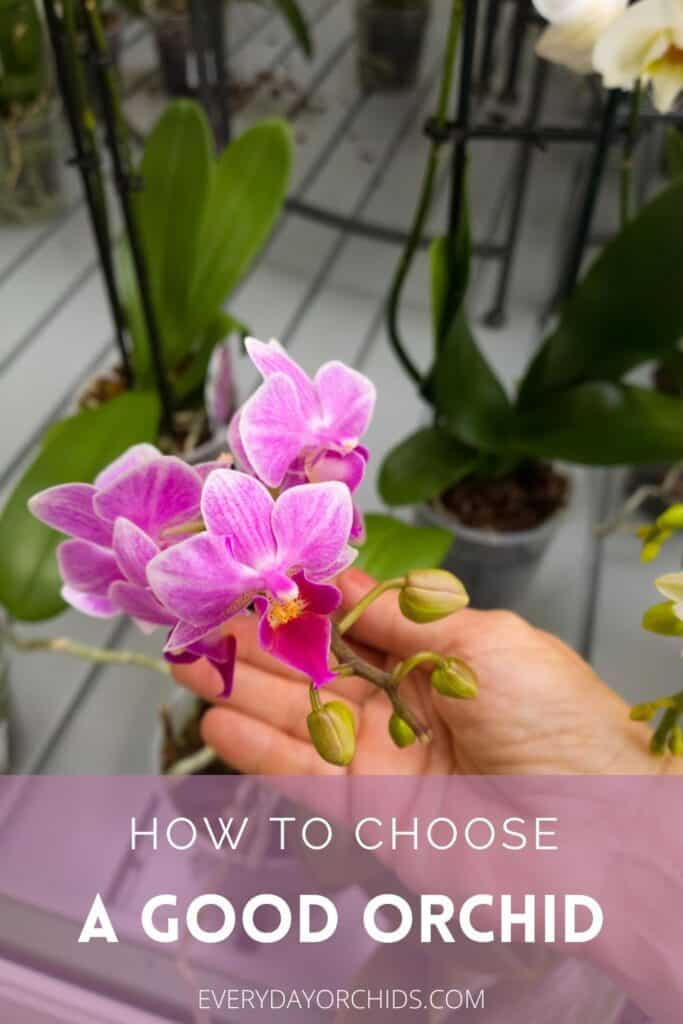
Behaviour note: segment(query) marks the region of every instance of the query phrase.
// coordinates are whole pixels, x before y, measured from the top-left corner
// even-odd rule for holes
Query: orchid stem
[[[382,670],[366,661],[356,653],[353,649],[343,638],[338,627],[333,625],[331,648],[333,652],[341,663],[351,666],[355,675],[362,677],[387,693],[395,713],[407,723],[415,734],[419,741],[425,744],[431,742],[431,730],[415,714],[412,710],[400,697],[398,685],[392,674]]]
[[[443,662],[442,656],[432,651],[423,651],[415,654],[401,662],[393,669],[392,677],[397,685],[401,680],[416,668],[423,664],[428,663],[439,665]]]
[[[337,629],[340,635],[345,634],[375,600],[388,590],[399,589],[405,584],[405,577],[397,577],[381,583],[368,592],[354,607],[350,609],[337,625]]]
[[[398,323],[400,301],[403,287],[421,240],[426,221],[431,208],[435,181],[442,147],[448,138],[434,138],[431,144],[420,197],[406,245],[392,282],[387,303],[387,324],[390,341],[397,357],[410,377],[421,387],[423,381],[423,375],[409,355],[401,338]],[[445,130],[452,86],[463,7],[462,0],[453,0],[451,11],[435,124],[441,130]]]
[[[62,653],[78,659],[99,663],[131,665],[155,671],[166,676],[171,676],[171,666],[165,661],[139,652],[108,650],[78,643],[66,637],[49,637],[30,639],[21,638],[8,629],[6,638],[16,650],[24,653],[39,652]]]

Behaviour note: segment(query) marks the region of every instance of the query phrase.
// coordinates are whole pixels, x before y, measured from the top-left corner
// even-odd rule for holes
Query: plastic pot
[[[163,84],[169,96],[199,98],[200,81],[191,14],[189,10],[181,11],[166,10],[153,2],[147,7],[147,14],[152,25],[158,51]],[[208,41],[214,40],[224,32],[224,4],[214,2],[207,6],[207,15],[210,20],[209,24]],[[213,66],[215,51],[212,46],[206,53],[210,87],[214,92],[216,88],[215,70]]]
[[[55,215],[63,207],[61,136],[61,119],[56,105],[46,102],[29,110],[14,120],[0,120],[0,219],[23,223],[49,218]]]
[[[515,609],[528,588],[549,545],[557,531],[572,500],[571,479],[567,503],[543,523],[530,530],[506,532],[468,527],[463,524],[439,502],[419,506],[416,512],[416,522],[420,525],[438,526],[452,533],[453,543],[442,563],[443,567],[455,573],[466,586],[473,607],[482,609],[501,608]]]
[[[417,79],[425,32],[431,9],[430,0],[416,0],[400,5],[382,0],[356,0],[357,65],[361,87],[366,92],[408,89]]]

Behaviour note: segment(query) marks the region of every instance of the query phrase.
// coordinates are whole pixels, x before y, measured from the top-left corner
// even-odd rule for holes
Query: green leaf
[[[551,392],[559,391],[590,380],[616,380],[643,362],[663,356],[676,347],[683,333],[683,180],[678,180],[652,200],[602,251],[564,309],[556,330],[547,340],[532,363],[520,391],[520,401],[526,405]]]
[[[449,251],[449,238],[443,237],[434,239],[429,250],[432,299],[432,311],[433,329],[437,352],[440,346],[442,338],[448,333],[449,323],[460,310],[464,302],[469,281],[471,256],[471,251],[468,216],[466,208],[453,249]]]
[[[670,636],[683,636],[683,621],[676,616],[673,610],[675,602],[671,601],[666,601],[650,607],[643,615],[642,624],[643,628],[653,633]]]
[[[381,497],[390,505],[405,505],[428,501],[440,495],[445,489],[473,471],[478,461],[477,453],[447,435],[435,426],[422,429],[405,439],[386,456],[380,471],[378,484]]]
[[[380,582],[404,574],[413,569],[439,567],[452,542],[450,531],[435,527],[418,527],[407,524],[390,516],[377,514],[369,514],[365,516],[366,540],[361,548],[355,565]]]
[[[445,428],[462,442],[478,447],[495,449],[499,445],[501,435],[506,431],[511,409],[505,390],[479,348],[467,322],[462,305],[441,343],[434,371],[434,403]]]
[[[158,432],[159,404],[155,394],[134,392],[119,396],[96,410],[82,412],[57,424],[46,436],[38,456],[19,481],[0,516],[0,602],[15,618],[27,621],[39,621],[53,616],[65,607],[59,593],[61,584],[55,557],[55,550],[62,537],[33,518],[27,508],[28,499],[38,491],[59,484],[74,481],[91,482],[101,469],[135,443],[154,441]]]
[[[669,173],[672,179],[683,177],[683,132],[679,129],[673,126],[667,126],[665,133],[665,149],[668,168]]]
[[[214,167],[213,142],[207,119],[199,105],[189,100],[176,100],[166,109],[146,141],[140,172],[144,186],[136,195],[135,206],[146,257],[155,308],[167,364],[173,366],[184,359],[195,338],[184,329],[189,316],[190,269],[196,261],[200,229],[209,198]],[[144,322],[139,309],[139,298],[133,273],[124,273],[125,300],[133,325],[143,335],[136,340],[135,352],[147,347]],[[146,370],[149,357],[142,361]]]
[[[267,240],[278,216],[285,198],[292,160],[292,141],[290,127],[281,119],[268,119],[257,124],[229,145],[219,159],[208,202],[205,208],[194,267],[186,267],[191,275],[189,316],[185,329],[194,338],[221,306],[249,267]]]
[[[640,388],[603,382],[585,384],[551,396],[534,407],[520,412],[513,421],[508,446],[528,455],[561,459],[587,465],[607,465],[678,461],[683,458],[683,400]]]
[[[203,386],[206,373],[214,348],[232,334],[236,333],[243,337],[248,331],[245,324],[221,310],[207,326],[199,344],[189,355],[190,359],[189,365],[183,373],[176,375],[173,379],[174,393],[181,400],[194,393]]]
[[[313,53],[313,45],[306,19],[296,0],[274,0],[274,3],[289,26],[292,33],[305,55],[310,59]]]

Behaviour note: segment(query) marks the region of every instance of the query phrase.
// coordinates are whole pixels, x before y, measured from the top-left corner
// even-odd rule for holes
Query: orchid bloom
[[[610,26],[596,46],[593,59],[595,69],[602,74],[605,85],[609,88],[633,89],[638,80],[652,84],[654,103],[659,113],[669,113],[683,87],[683,0],[641,0],[625,10]]]
[[[335,677],[329,667],[331,628],[329,616],[340,604],[340,590],[326,582],[347,567],[356,555],[348,545],[352,521],[352,505],[349,488],[336,481],[290,487],[274,500],[267,488],[254,477],[236,471],[228,472],[211,472],[202,492],[201,511],[207,532],[189,538],[157,554],[148,566],[147,577],[156,596],[182,622],[170,635],[166,650],[172,654],[186,645],[189,636],[194,642],[222,629],[226,621],[252,604],[259,616],[258,636],[263,648],[288,665],[306,673],[317,687]]]
[[[683,572],[664,574],[656,580],[656,586],[662,595],[674,603],[672,610],[677,618],[683,620]]]
[[[593,52],[596,44],[610,24],[625,10],[628,0],[533,0],[535,7],[550,23],[538,40],[536,51],[540,57],[565,66],[578,73],[590,73],[593,69]]]
[[[340,481],[353,493],[362,482],[369,451],[359,443],[372,417],[376,395],[374,384],[365,376],[337,361],[325,363],[312,380],[275,339],[265,343],[250,337],[245,343],[249,356],[265,380],[233,418],[228,433],[230,446],[241,467],[256,476],[271,488],[288,487],[307,482]],[[351,537],[361,539],[363,532],[362,516],[355,508]]]
[[[178,536],[168,531],[196,520],[199,514],[203,478],[216,467],[214,463],[192,468],[175,457],[163,456],[153,445],[141,444],[130,449],[101,472],[93,484],[73,483],[52,487],[33,496],[28,504],[32,514],[47,525],[70,536],[57,549],[58,564],[63,581],[62,596],[67,603],[90,616],[105,618],[124,613],[130,615],[145,632],[160,626],[176,627],[178,618],[162,606],[151,591],[146,576],[147,564],[165,546],[177,542]],[[206,656],[231,674],[234,660],[234,640],[217,635],[186,646],[187,658]]]

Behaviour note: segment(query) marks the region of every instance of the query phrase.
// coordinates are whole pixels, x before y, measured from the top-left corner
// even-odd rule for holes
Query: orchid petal
[[[241,410],[238,410],[232,418],[229,425],[227,434],[229,447],[237,462],[239,468],[246,472],[253,472],[252,468],[241,438]]]
[[[28,502],[29,511],[43,523],[65,534],[98,544],[107,545],[111,543],[112,533],[112,526],[98,518],[92,505],[97,492],[94,486],[81,483],[73,483],[56,486],[37,493]]]
[[[355,441],[365,433],[371,418],[376,399],[376,389],[372,382],[364,375],[338,361],[325,363],[314,377],[322,410],[324,430],[329,430],[338,442]]]
[[[232,553],[237,560],[255,568],[272,562],[276,553],[276,545],[271,526],[271,518],[274,506],[273,500],[267,489],[254,477],[235,471],[227,473],[218,471],[210,475],[204,486],[201,502],[202,516],[210,533],[227,537]]]
[[[236,656],[236,640],[234,636],[214,629],[207,632],[205,627],[195,627],[181,621],[170,634],[163,654],[169,661],[190,661],[194,658],[207,658],[220,675],[223,682],[223,689],[217,699],[229,698],[233,687]]]
[[[273,511],[272,526],[277,542],[280,563],[292,567],[298,566],[305,569],[309,579],[318,580],[328,578],[336,572],[339,564],[348,565],[356,555],[347,548],[353,517],[351,497],[346,486],[338,482],[327,482],[293,487],[280,495]]]
[[[306,416],[314,414],[318,405],[316,390],[311,380],[305,372],[287,353],[283,346],[276,339],[271,339],[269,343],[265,343],[253,337],[248,337],[244,343],[251,360],[262,375],[266,379],[278,373],[283,374],[291,380],[298,394],[301,407]]]
[[[350,535],[351,540],[355,543],[361,544],[365,541],[366,535],[365,524],[362,511],[355,504],[353,507],[353,520]]]
[[[130,471],[162,457],[160,451],[153,445],[146,443],[142,443],[133,446],[110,464],[95,478],[95,485],[98,490],[109,486],[126,473]]]
[[[338,587],[328,584],[315,583],[307,579],[304,573],[297,573],[294,577],[294,581],[297,585],[300,597],[304,601],[307,612],[323,615],[329,615],[340,606],[342,595]]]
[[[57,558],[62,579],[66,585],[77,590],[104,596],[112,582],[121,578],[121,571],[111,550],[83,540],[76,539],[63,542],[57,549]]]
[[[267,612],[260,619],[258,631],[260,645],[273,656],[287,665],[303,673],[311,679],[316,688],[335,678],[335,674],[329,669],[329,659],[331,636],[331,624],[329,619],[321,615],[304,613],[292,621],[274,628],[269,624]]]
[[[120,477],[112,484],[98,493],[94,500],[94,508],[98,515],[112,522],[119,517],[129,519],[151,536],[157,537],[164,526],[183,522],[196,517],[199,510],[201,490],[201,479],[194,470],[180,459],[173,457],[164,457],[144,464]]]
[[[310,482],[320,482],[336,480],[345,484],[351,492],[355,491],[362,481],[366,466],[366,459],[359,453],[355,449],[345,453],[338,452],[331,449],[322,449],[308,464],[307,475]]]
[[[158,554],[148,566],[147,575],[153,591],[162,604],[178,618],[197,625],[218,625],[231,616],[248,601],[250,592],[258,586],[259,578],[257,573],[236,561],[230,554],[225,539],[204,533],[187,539]]]
[[[176,622],[176,616],[165,610],[148,587],[142,587],[126,581],[118,581],[111,585],[108,592],[108,597],[112,605],[119,611],[126,614],[142,623],[155,626],[170,626]]]
[[[118,564],[122,572],[131,582],[143,587],[147,586],[146,568],[151,559],[158,553],[159,548],[149,536],[131,521],[120,517],[114,523],[113,548]]]
[[[295,386],[290,379],[282,374],[275,374],[264,382],[244,405],[240,420],[240,436],[247,458],[255,473],[270,487],[279,487],[288,469],[308,440],[307,421]]]
[[[119,610],[113,606],[108,597],[78,590],[68,585],[64,585],[61,590],[61,595],[65,602],[84,614],[98,618],[110,618],[119,614]]]

